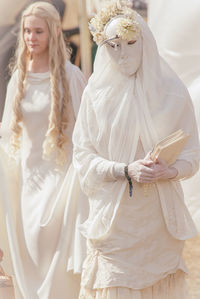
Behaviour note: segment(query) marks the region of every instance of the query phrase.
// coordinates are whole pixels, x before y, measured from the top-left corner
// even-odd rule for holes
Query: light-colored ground
[[[187,279],[189,291],[189,299],[200,299],[200,235],[197,237],[186,241],[184,252],[184,256],[187,266],[189,270],[189,275]]]

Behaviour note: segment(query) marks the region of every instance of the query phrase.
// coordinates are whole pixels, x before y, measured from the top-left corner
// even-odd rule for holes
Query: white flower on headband
[[[136,17],[137,13],[133,10],[127,6],[127,2],[122,1],[120,5],[119,6],[119,1],[115,1],[110,4],[106,6],[93,18],[91,20],[89,23],[89,28],[93,37],[94,41],[99,45],[100,44],[104,41],[106,40],[105,29],[106,24],[114,18],[120,15],[123,19],[120,23],[118,27],[118,31],[117,33],[120,38],[127,40],[137,39],[138,36],[140,31],[139,23],[137,22]]]
[[[140,32],[139,28],[138,23],[131,21],[133,20],[122,18],[118,24],[117,26],[117,30],[116,32],[118,37],[122,38],[121,39],[130,41],[131,40],[137,40],[138,37]]]
[[[99,32],[103,31],[104,27],[104,26],[101,19],[97,17],[93,18],[92,18],[89,25],[91,32]]]
[[[93,35],[93,39],[97,44],[101,44],[106,38],[105,34],[103,33],[105,32],[95,32]]]

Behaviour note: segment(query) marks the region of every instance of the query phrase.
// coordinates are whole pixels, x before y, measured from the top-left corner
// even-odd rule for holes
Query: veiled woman
[[[14,71],[8,86],[5,108],[1,127],[0,160],[1,183],[0,194],[1,205],[0,246],[4,252],[4,269],[8,275],[12,275],[15,286],[16,298],[31,299],[50,299],[61,298],[76,299],[79,292],[80,276],[72,273],[81,273],[82,256],[76,250],[81,248],[83,240],[76,228],[81,216],[78,210],[79,189],[74,171],[71,165],[72,155],[72,144],[71,137],[85,83],[84,77],[78,68],[70,63],[68,59],[69,54],[62,35],[60,17],[54,6],[46,2],[36,2],[28,7],[22,14],[21,28]]]
[[[185,239],[192,237],[196,234],[196,229],[184,203],[183,195],[179,181],[190,177],[197,171],[199,162],[199,142],[192,103],[185,87],[175,74],[159,56],[154,38],[144,20],[123,2],[117,1],[103,8],[90,23],[90,28],[95,40],[99,45],[94,67],[94,71],[84,92],[78,117],[73,134],[74,152],[73,162],[78,173],[82,188],[89,198],[90,211],[88,219],[81,227],[82,232],[87,238],[88,253],[83,268],[80,298],[113,299],[178,299],[187,298],[183,280],[187,271],[182,255]],[[158,159],[153,163],[150,153],[157,142],[178,130],[181,129],[190,136],[176,162],[169,166],[164,160]]]

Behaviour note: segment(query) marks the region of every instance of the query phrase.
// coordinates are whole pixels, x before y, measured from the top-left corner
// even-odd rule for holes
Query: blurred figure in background
[[[183,81],[187,87],[192,98],[195,110],[199,133],[200,135],[200,37],[200,0],[167,0],[169,1],[161,0],[149,0],[148,21],[158,44],[159,52]],[[192,178],[182,183],[184,190],[186,202],[192,214],[199,231],[200,231],[200,189],[199,185],[200,179],[200,171]]]
[[[133,9],[135,10],[141,15],[146,18],[147,14],[147,1],[145,0],[131,0],[133,4]]]
[[[87,4],[88,14],[89,16],[93,16],[96,13],[101,10],[104,5],[110,1],[108,0],[87,0]],[[146,16],[147,5],[147,1],[145,0],[129,0],[130,4],[132,1],[132,8],[133,8],[137,11],[143,15],[143,12]]]
[[[79,22],[79,13],[78,0],[62,0],[65,2],[66,8],[64,13],[62,22],[63,32],[66,38],[70,43],[70,47],[72,48],[71,62],[80,67],[81,66],[80,55],[80,38],[79,33],[80,35]]]

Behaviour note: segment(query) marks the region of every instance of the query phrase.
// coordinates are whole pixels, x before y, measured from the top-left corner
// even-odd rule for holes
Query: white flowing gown
[[[76,228],[84,215],[79,213],[80,205],[83,199],[79,187],[74,170],[71,165],[72,149],[71,137],[80,102],[82,92],[85,85],[85,80],[78,68],[67,62],[66,69],[71,95],[70,112],[70,119],[67,131],[69,142],[67,149],[67,161],[62,170],[57,168],[54,161],[45,161],[42,157],[42,147],[48,126],[48,118],[50,110],[50,73],[28,73],[25,96],[22,102],[23,124],[21,148],[18,166],[13,162],[9,161],[7,155],[7,133],[8,124],[11,118],[11,105],[16,89],[17,71],[13,76],[9,84],[2,126],[2,132],[0,170],[3,178],[0,195],[2,213],[1,224],[0,247],[5,251],[5,269],[14,277],[16,292],[16,298],[31,299],[76,299],[79,291],[80,278],[78,274],[73,274],[72,270],[76,273],[80,273],[84,253],[84,240]],[[8,265],[10,257],[13,262]],[[9,244],[10,251],[9,253],[7,240]]]

